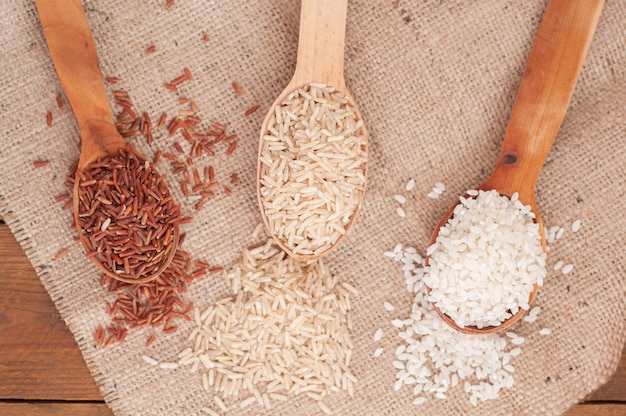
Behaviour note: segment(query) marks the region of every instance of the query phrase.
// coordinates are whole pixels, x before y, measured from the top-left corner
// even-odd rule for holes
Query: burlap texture
[[[549,415],[561,413],[606,381],[615,369],[626,337],[625,223],[623,219],[626,101],[626,0],[610,0],[606,5],[568,112],[537,185],[537,203],[546,224],[568,227],[565,237],[553,245],[548,253],[549,265],[561,259],[576,266],[567,276],[551,270],[535,303],[543,308],[537,323],[519,323],[513,330],[526,338],[522,354],[514,359],[515,385],[498,399],[472,407],[461,387],[450,390],[447,400],[432,399],[420,407],[413,407],[410,389],[394,392],[393,346],[398,342],[389,323],[391,317],[407,317],[411,301],[398,266],[381,255],[399,242],[424,249],[438,218],[459,193],[485,179],[495,164],[517,87],[546,1],[400,1],[396,9],[390,1],[358,1],[349,3],[346,42],[346,80],[370,132],[370,164],[368,189],[361,213],[348,239],[326,259],[334,271],[359,289],[353,310],[355,348],[352,367],[359,380],[354,397],[333,393],[325,400],[337,415],[471,414],[478,415]],[[120,76],[137,109],[148,111],[154,122],[163,110],[173,115],[182,107],[176,99],[184,95],[195,101],[204,120],[220,120],[239,136],[239,146],[231,158],[220,156],[213,159],[219,179],[225,182],[236,171],[240,180],[231,197],[220,194],[196,215],[190,202],[183,205],[184,212],[195,215],[183,247],[195,257],[228,267],[238,258],[243,247],[255,242],[250,235],[260,220],[254,192],[258,131],[266,110],[294,73],[300,4],[290,0],[253,2],[178,1],[167,11],[162,1],[85,0],[104,75]],[[199,375],[185,369],[161,370],[146,366],[140,357],[145,353],[163,361],[172,360],[184,346],[191,324],[181,325],[176,333],[160,337],[148,350],[144,346],[149,330],[131,331],[123,344],[97,349],[92,339],[96,326],[110,322],[103,305],[108,298],[98,283],[99,274],[68,227],[71,214],[52,199],[64,191],[63,178],[69,165],[78,158],[78,128],[67,104],[58,110],[54,95],[62,90],[46,48],[33,1],[5,0],[0,8],[0,97],[2,146],[0,152],[0,212],[19,241],[76,340],[105,399],[116,415],[194,415],[211,402],[211,394],[203,391]],[[229,291],[219,276],[193,282],[184,298],[203,308]],[[320,413],[313,401],[300,396],[283,405],[276,402],[271,414],[300,415]],[[179,75],[186,65],[194,75],[194,83],[183,86],[178,96],[160,86]],[[133,139],[140,151],[151,157],[157,149],[168,150],[173,141],[160,129],[152,146]],[[392,195],[405,193],[407,218],[398,218]],[[437,201],[425,197],[437,180],[449,188]],[[372,334],[381,326],[388,336],[374,345]],[[582,219],[582,229],[575,235],[568,228],[574,219]],[[417,181],[413,193],[401,191],[410,177]],[[237,98],[230,82],[239,81],[245,94]],[[260,104],[260,110],[248,118],[242,113],[253,104]],[[33,168],[34,159],[50,159],[49,167]],[[182,201],[176,178],[168,179],[176,197]],[[262,408],[254,407],[228,414],[264,413]],[[397,306],[391,315],[381,307],[385,299]],[[67,246],[71,253],[55,262],[53,256]],[[377,360],[371,355],[378,345],[388,352]],[[46,111],[53,111],[53,127],[45,126]],[[553,329],[549,337],[537,334],[543,326]],[[157,47],[153,55],[143,52],[152,43]],[[168,174],[167,163],[159,168]]]

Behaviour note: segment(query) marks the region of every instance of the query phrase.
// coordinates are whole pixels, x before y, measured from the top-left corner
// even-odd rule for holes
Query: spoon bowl
[[[345,231],[329,249],[317,254],[309,254],[295,253],[284,241],[273,234],[264,207],[263,198],[261,192],[261,156],[265,142],[264,138],[276,107],[281,105],[292,92],[312,82],[324,84],[343,94],[348,99],[348,105],[354,109],[358,121],[362,119],[360,112],[345,84],[343,67],[344,61],[345,32],[347,9],[347,0],[302,0],[296,67],[292,79],[273,103],[262,124],[260,135],[260,142],[257,169],[257,196],[261,215],[267,229],[277,244],[289,255],[301,261],[313,260],[324,256],[337,247],[347,234],[354,223],[359,210],[359,205],[353,212],[348,223],[344,225]],[[361,125],[360,134],[367,141],[367,133],[365,127]],[[365,175],[368,170],[365,165]]]
[[[45,37],[54,65],[78,124],[81,135],[81,150],[73,194],[74,208],[74,218],[78,228],[79,220],[79,175],[94,162],[116,154],[123,149],[127,149],[135,154],[140,161],[147,159],[129,145],[121,136],[117,130],[109,104],[93,38],[87,18],[80,0],[65,0],[61,6],[56,0],[36,0],[36,5]],[[179,224],[174,224],[173,237],[167,249],[167,256],[163,256],[161,265],[154,273],[133,279],[125,278],[107,268],[93,256],[89,256],[100,270],[115,279],[131,283],[144,283],[156,279],[169,265],[175,253],[179,239]],[[83,232],[79,230],[79,237],[85,249],[89,251],[88,245]]]
[[[501,151],[494,171],[476,190],[494,190],[509,198],[517,191],[520,202],[530,206],[539,227],[542,247],[547,250],[543,224],[535,201],[535,188],[540,172],[565,115],[603,7],[604,0],[551,0],[546,8],[521,81],[510,116]],[[484,334],[502,331],[520,319],[526,311],[522,309],[499,325],[480,328],[473,326],[461,327],[434,304],[436,311],[446,323],[458,331],[471,334]],[[457,202],[448,209],[436,226],[430,242],[434,244],[441,229],[453,215]],[[535,285],[529,297],[528,305],[532,302],[538,293],[539,286]],[[426,257],[427,266],[431,256]]]

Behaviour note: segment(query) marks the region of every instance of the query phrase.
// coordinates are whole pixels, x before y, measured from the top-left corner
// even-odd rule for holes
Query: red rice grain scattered
[[[70,251],[69,248],[65,248],[61,250],[54,256],[54,260],[56,261],[60,259],[66,255],[69,254]]]
[[[109,83],[116,84],[120,82],[121,81],[120,78],[116,77],[112,77],[109,76],[105,77],[105,81]]]
[[[190,70],[186,67],[184,67],[183,71],[188,81],[192,82],[193,80],[193,78]]]
[[[207,197],[202,197],[195,206],[195,210],[198,211],[202,208],[208,199]]]
[[[221,133],[225,132],[226,128],[227,127],[223,124],[218,122],[212,122],[211,124],[211,128],[212,128],[219,131]]]
[[[44,167],[49,165],[50,161],[48,160],[37,160],[33,161],[34,168]]]
[[[187,80],[187,78],[185,74],[184,74],[177,77],[171,81],[170,82],[171,85],[176,86]]]
[[[146,53],[152,53],[156,50],[156,46],[155,45],[152,45],[148,46],[145,50]]]
[[[232,82],[232,86],[238,96],[242,96],[243,94],[243,92],[240,86],[237,82]]]
[[[147,340],[145,346],[148,347],[153,343],[156,338],[156,334],[152,334]]]
[[[96,330],[94,336],[94,342],[95,340],[97,346],[101,346],[105,343],[104,342],[105,331],[101,325],[99,325]]]
[[[51,111],[48,111],[46,115],[46,123],[48,127],[52,126],[52,115]]]
[[[228,195],[232,195],[232,191],[228,187],[224,186],[223,188],[224,192]]]
[[[255,105],[249,108],[245,111],[245,116],[248,116],[252,114],[258,110],[259,106],[260,105]]]
[[[157,126],[158,128],[162,128],[165,124],[167,118],[167,114],[164,112],[163,112],[160,117],[158,121]]]
[[[175,92],[179,91],[178,90],[176,86],[171,84],[172,83],[163,83],[163,87],[164,87],[169,90]]]
[[[165,3],[165,8],[167,9],[171,8],[174,4],[174,0],[167,0],[166,5]]]
[[[65,200],[70,197],[70,196],[69,192],[65,192],[67,193],[60,194],[54,197],[55,202],[60,202],[64,200]]]
[[[228,148],[226,152],[227,157],[228,156],[231,156],[235,150],[237,145],[237,142],[235,141],[233,141]]]
[[[231,183],[233,184],[237,184],[238,182],[238,178],[236,173],[233,173],[231,176]]]
[[[73,206],[73,200],[67,200],[62,207],[62,210],[66,210]]]
[[[206,33],[204,33],[202,37],[202,40],[205,42],[209,41],[209,35]]]
[[[60,109],[63,107],[63,103],[61,94],[59,93],[57,93],[56,98],[57,107]]]

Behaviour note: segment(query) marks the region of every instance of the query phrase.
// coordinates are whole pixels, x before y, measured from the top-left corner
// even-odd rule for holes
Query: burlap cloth
[[[346,79],[369,129],[371,147],[368,191],[358,221],[343,245],[327,259],[333,271],[360,290],[353,303],[355,349],[351,366],[359,380],[354,397],[335,392],[325,400],[337,415],[469,414],[526,415],[560,414],[607,380],[616,367],[626,336],[626,272],[624,211],[626,140],[626,0],[609,0],[605,6],[570,107],[538,182],[537,201],[546,224],[566,227],[565,236],[550,248],[549,265],[561,259],[576,266],[567,276],[551,270],[535,304],[543,307],[537,323],[521,323],[513,329],[526,338],[521,356],[514,358],[515,385],[498,399],[472,407],[461,387],[449,391],[447,400],[432,399],[420,407],[413,407],[410,388],[394,392],[393,348],[399,341],[389,324],[390,317],[408,317],[411,297],[406,291],[399,266],[382,255],[398,242],[424,249],[438,217],[460,192],[483,181],[495,163],[512,104],[546,1],[399,1],[396,9],[390,1],[359,1],[349,3],[346,45]],[[183,95],[195,100],[203,119],[221,121],[240,137],[234,156],[212,158],[219,179],[226,182],[233,171],[240,177],[232,196],[217,195],[186,229],[184,248],[197,258],[228,267],[240,256],[241,248],[255,242],[250,233],[260,221],[254,183],[259,126],[266,110],[294,73],[300,4],[290,0],[253,2],[181,0],[166,10],[164,1],[84,1],[105,75],[120,77],[136,108],[150,113],[154,123],[163,110],[173,115],[182,107],[176,99]],[[140,357],[145,353],[163,361],[172,360],[185,345],[191,324],[181,325],[176,333],[160,337],[147,350],[144,345],[149,331],[131,331],[123,344],[97,349],[92,338],[96,326],[110,322],[103,305],[108,298],[98,282],[99,275],[68,227],[71,214],[52,198],[65,191],[63,179],[68,167],[78,156],[78,128],[67,104],[58,110],[54,96],[62,90],[52,65],[32,1],[4,0],[0,9],[0,97],[2,146],[0,152],[0,212],[22,246],[74,336],[107,403],[117,415],[194,415],[211,402],[211,394],[203,391],[199,375],[185,369],[163,370],[145,365]],[[219,275],[193,282],[184,298],[203,308],[229,291]],[[271,414],[300,415],[320,413],[313,401],[300,396],[284,405],[276,403]],[[143,153],[152,156],[157,149],[169,150],[173,140],[159,129],[151,147],[142,140],[132,141]],[[191,70],[195,79],[176,95],[161,86],[182,73],[183,66]],[[407,195],[405,220],[395,215],[394,193]],[[437,201],[425,197],[437,180],[449,188]],[[376,328],[385,327],[386,339],[375,345],[372,336]],[[176,178],[168,177],[176,198],[182,199]],[[417,181],[414,192],[402,192],[409,177]],[[371,354],[381,344],[389,352],[377,360]],[[582,219],[582,229],[574,235],[569,228],[575,219]],[[32,166],[35,159],[50,159],[50,165],[39,169]],[[230,82],[237,81],[245,92],[241,98],[234,93]],[[398,307],[391,315],[381,307],[385,299]],[[242,113],[255,103],[261,109],[248,118]],[[71,253],[55,262],[53,256],[67,246]],[[229,414],[264,413],[259,406]],[[53,127],[46,127],[46,111],[53,111]],[[553,329],[549,337],[537,334],[543,326]],[[184,203],[184,212],[194,214],[193,203]],[[157,50],[150,55],[143,51],[153,43]]]

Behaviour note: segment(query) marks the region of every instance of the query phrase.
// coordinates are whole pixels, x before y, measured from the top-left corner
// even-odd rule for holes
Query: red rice
[[[32,162],[35,168],[36,166],[36,168],[48,166],[50,162],[49,160],[36,160]]]
[[[180,206],[175,204],[161,176],[136,155],[127,149],[123,149],[117,154],[97,161],[78,174],[79,186],[79,226],[88,252],[96,251],[95,257],[105,268],[125,278],[134,279],[156,272],[173,248],[167,246],[174,233],[174,228],[181,220]],[[103,227],[104,221],[109,221],[107,228]]]
[[[240,86],[237,82],[232,82],[232,86],[238,96],[242,96],[243,94],[243,92]]]
[[[249,116],[250,115],[257,111],[260,106],[259,105],[255,105],[249,108],[245,111],[245,116]]]
[[[60,259],[66,255],[69,254],[69,248],[65,248],[61,250],[54,256],[54,260],[56,261]]]

